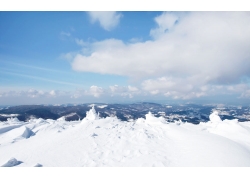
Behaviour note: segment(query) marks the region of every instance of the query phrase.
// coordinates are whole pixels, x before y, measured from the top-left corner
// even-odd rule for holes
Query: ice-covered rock
[[[23,162],[16,160],[18,159],[12,158],[9,160],[7,161],[9,162],[7,162],[0,167],[12,167],[20,164],[21,163]]]
[[[32,131],[32,130],[25,126],[21,126],[21,127],[11,129],[13,130],[8,131],[8,138],[15,140],[24,139],[22,138],[26,139],[29,138],[34,135],[36,134]]]
[[[23,129],[21,126],[20,130],[22,130],[21,137],[26,138],[26,139],[36,134],[30,129],[24,126]]]
[[[99,118],[99,113],[97,114],[95,109],[93,105],[92,108],[88,111],[86,113],[86,118],[85,116],[84,120],[98,120]]]
[[[7,118],[7,121],[10,123],[19,123],[20,122],[18,118],[16,117],[10,117],[12,118]]]
[[[219,114],[218,111],[215,111],[211,114],[210,114],[209,118],[212,123],[217,123],[222,121],[218,114]]]
[[[162,122],[164,119],[165,118],[159,117],[155,117],[149,110],[148,114],[145,115],[146,119],[146,122],[149,123],[157,124]]]
[[[57,121],[66,121],[65,116],[63,116],[59,118],[58,117]]]
[[[38,163],[33,166],[35,167],[44,167],[40,164]]]

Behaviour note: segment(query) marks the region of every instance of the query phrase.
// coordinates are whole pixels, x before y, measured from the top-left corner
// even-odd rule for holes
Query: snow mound
[[[58,117],[57,121],[66,121],[65,116],[63,116],[59,118]]]
[[[12,158],[9,160],[7,161],[9,162],[7,162],[0,167],[11,167],[16,166],[22,163],[23,162],[16,160],[18,159]]]
[[[16,117],[10,117],[12,118],[7,118],[8,123],[20,123],[19,119]]]
[[[34,123],[38,124],[47,123],[47,121],[42,118],[38,118],[40,119],[30,119],[29,121],[30,123]]]
[[[31,137],[32,136],[36,134],[31,130],[25,126],[23,126],[25,127],[20,129],[22,130],[21,137],[26,138],[26,139]]]
[[[92,108],[88,111],[86,113],[86,117],[82,120],[96,120],[101,119],[99,117],[99,113],[97,114],[95,109],[93,105]]]
[[[219,114],[218,111],[215,111],[211,114],[210,114],[209,118],[212,123],[217,123],[222,122],[222,121],[218,114]]]
[[[36,167],[42,167],[44,166],[38,163],[35,165],[33,166]]]
[[[221,121],[222,122],[215,125],[217,126],[213,126],[213,124],[206,124],[207,128],[207,130],[211,133],[216,134],[221,136],[232,140],[244,146],[246,146],[246,148],[249,148],[250,146],[250,128],[246,126],[243,125],[248,123],[239,123],[237,119],[231,120],[226,120],[228,119]]]
[[[29,138],[34,135],[36,134],[32,131],[32,130],[25,126],[20,126],[22,127],[16,128],[14,129],[9,132],[13,139],[25,138],[25,139]]]
[[[163,117],[159,117],[159,118],[154,116],[149,110],[148,114],[145,115],[146,119],[146,122],[152,124],[159,124],[163,122],[164,120],[164,118]]]

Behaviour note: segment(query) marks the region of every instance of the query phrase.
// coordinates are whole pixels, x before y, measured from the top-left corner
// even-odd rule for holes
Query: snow
[[[96,107],[100,108],[104,108],[108,106],[109,105],[100,105]]]
[[[17,117],[13,117],[15,118],[12,117],[11,118],[7,118],[7,121],[10,123],[19,123],[20,122]]]
[[[0,114],[0,116],[5,117],[15,117],[20,115],[18,114]]]
[[[59,118],[58,117],[57,121],[66,121],[65,118],[65,116],[63,116]]]
[[[83,120],[84,123],[84,120],[98,120],[99,118],[99,113],[97,114],[95,109],[93,105],[92,107],[86,114],[86,116]]]
[[[10,161],[9,159],[7,163],[6,161],[6,163],[1,166],[3,167],[11,167],[21,164],[19,163],[23,163],[21,161],[17,161],[15,158],[11,158]]]
[[[250,166],[250,122],[238,122],[238,120],[221,120],[217,111],[210,114],[210,121],[196,125],[188,123],[177,122],[173,123],[167,123],[163,117],[156,117],[150,112],[143,117],[126,122],[113,117],[100,118],[93,105],[93,107],[87,112],[87,116],[81,121],[66,121],[62,119],[55,120],[33,119],[28,122],[22,122],[17,119],[13,118],[5,122],[0,122],[0,162],[0,166],[17,167],[27,166],[32,167],[53,167],[108,166],[121,166],[125,167],[132,166],[169,166],[173,167],[177,166],[188,167],[188,166],[199,167],[221,166],[226,167]]]
[[[210,113],[209,120],[210,118],[210,122],[215,123],[221,122],[222,121],[218,114],[219,114],[218,111],[214,111],[211,115]]]

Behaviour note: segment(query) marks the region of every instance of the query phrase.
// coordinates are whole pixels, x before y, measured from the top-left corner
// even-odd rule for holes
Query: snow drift
[[[33,119],[28,122],[21,122],[16,119],[11,119],[6,122],[0,122],[0,157],[0,166],[27,166],[34,167],[55,166],[59,167],[66,166],[156,166],[250,166],[250,122],[238,122],[238,120],[221,120],[216,110],[210,116],[210,121],[206,123],[201,123],[198,125],[180,122],[172,123],[167,122],[163,117],[156,117],[150,112],[143,118],[126,122],[120,120],[115,117],[100,118],[93,106],[87,113],[87,117],[81,120],[67,122],[63,117],[56,120]]]

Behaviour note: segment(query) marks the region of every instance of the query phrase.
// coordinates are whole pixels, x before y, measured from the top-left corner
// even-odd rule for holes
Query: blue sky
[[[49,103],[53,104],[68,103],[101,102],[130,102],[145,101],[168,102],[241,103],[247,103],[250,98],[249,76],[250,72],[250,12],[156,12],[150,11],[146,12],[99,12],[94,12],[0,12],[0,105]]]

